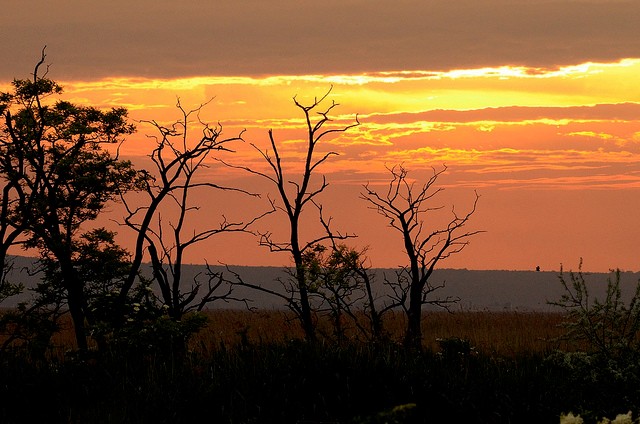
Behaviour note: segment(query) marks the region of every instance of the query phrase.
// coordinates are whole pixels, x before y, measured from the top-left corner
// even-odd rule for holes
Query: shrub
[[[566,313],[566,318],[562,325],[566,330],[563,339],[572,343],[574,351],[567,352],[559,351],[547,356],[547,363],[560,370],[556,381],[558,392],[565,393],[584,418],[593,422],[599,417],[610,416],[617,411],[640,407],[640,368],[638,360],[640,356],[640,344],[638,338],[640,327],[640,284],[636,285],[634,293],[626,303],[622,296],[621,285],[621,274],[619,270],[612,271],[607,280],[606,289],[602,300],[591,296],[582,268],[582,261],[578,273],[570,272],[568,281],[561,270],[559,278],[564,290],[560,300],[549,303],[563,308]],[[580,387],[579,393],[574,389]]]
[[[607,280],[607,285],[604,299],[592,298],[582,271],[582,261],[578,273],[570,272],[568,282],[562,271],[559,276],[564,292],[559,301],[549,303],[564,309],[567,313],[567,318],[563,325],[567,330],[564,338],[569,341],[586,343],[586,349],[588,353],[599,354],[609,358],[618,358],[638,352],[640,346],[638,336],[640,329],[640,282],[636,286],[635,292],[627,305],[623,300],[621,292],[621,275],[620,270],[611,271],[611,275]]]

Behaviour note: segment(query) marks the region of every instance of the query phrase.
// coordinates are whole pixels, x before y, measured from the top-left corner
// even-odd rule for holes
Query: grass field
[[[520,354],[531,353],[543,354],[562,346],[556,340],[564,333],[560,325],[564,316],[559,313],[523,312],[455,312],[451,313],[443,312],[425,312],[423,316],[423,338],[425,348],[436,351],[440,348],[436,339],[457,338],[469,340],[472,346],[482,353],[513,357]],[[210,324],[195,337],[194,345],[212,349],[221,343],[230,346],[240,343],[243,339],[255,344],[280,342],[303,337],[300,326],[290,313],[283,311],[264,311],[252,312],[244,310],[219,310],[207,312]],[[403,314],[395,313],[386,315],[385,327],[394,341],[401,341],[405,323]],[[321,321],[318,327],[327,331],[327,323]]]
[[[458,338],[468,340],[478,351],[485,354],[512,357],[523,354],[545,354],[554,349],[567,349],[571,348],[558,340],[564,332],[561,326],[563,315],[559,313],[525,312],[455,312],[451,313],[443,312],[425,312],[423,316],[423,344],[426,349],[436,351],[440,348],[437,339]],[[209,323],[191,340],[192,348],[204,352],[217,349],[221,344],[228,348],[247,342],[256,345],[278,343],[304,338],[298,322],[290,312],[278,310],[254,311],[230,309],[205,311]],[[385,328],[390,334],[391,339],[397,342],[401,342],[405,324],[404,315],[399,313],[385,315]],[[74,348],[74,341],[70,322],[64,321],[63,331],[55,336],[54,343],[62,352]],[[318,327],[321,332],[329,333],[328,323],[320,319]]]

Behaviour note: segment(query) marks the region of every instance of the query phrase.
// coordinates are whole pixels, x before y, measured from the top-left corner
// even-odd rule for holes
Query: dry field
[[[505,356],[513,356],[523,353],[547,353],[550,349],[559,348],[568,349],[556,340],[564,331],[559,327],[563,317],[561,313],[523,312],[425,312],[423,316],[423,337],[425,347],[438,351],[437,339],[456,338],[467,339],[480,352]],[[229,348],[244,342],[256,344],[263,343],[276,343],[294,339],[300,339],[303,335],[298,322],[290,312],[275,310],[262,310],[255,312],[244,310],[212,310],[205,312],[209,318],[208,325],[192,339],[192,348],[206,352],[222,346]],[[74,338],[70,320],[63,319],[61,332],[56,334],[53,341],[59,353],[75,347]],[[405,323],[403,313],[385,315],[385,329],[396,342],[401,340]],[[319,334],[331,335],[331,328],[327,320],[319,319]]]
[[[558,343],[552,341],[563,333],[559,325],[562,321],[562,315],[558,313],[508,312],[426,312],[423,317],[423,332],[425,346],[438,350],[437,339],[455,337],[469,340],[472,346],[484,353],[511,356],[523,353],[544,353],[551,349],[559,347]],[[276,342],[302,337],[298,322],[289,313],[282,311],[266,311],[252,312],[240,310],[218,310],[206,312],[209,316],[209,324],[194,340],[195,346],[206,349],[214,348],[222,343],[227,346],[241,343],[243,339],[251,343]],[[385,327],[394,340],[401,340],[404,323],[403,314],[386,315]],[[327,323],[320,320],[319,327],[321,331],[328,328]]]
[[[455,338],[466,339],[479,351],[490,355],[513,356],[523,353],[547,353],[552,349],[569,347],[556,340],[564,333],[560,327],[563,317],[560,313],[526,312],[425,312],[423,316],[423,337],[425,346],[435,351],[439,349],[437,339]],[[246,342],[255,344],[264,343],[275,343],[302,338],[302,333],[298,322],[290,312],[275,310],[262,310],[255,312],[244,310],[213,310],[205,312],[209,317],[208,325],[197,334],[192,341],[192,348],[205,352],[213,350],[223,345],[228,348]],[[401,341],[405,322],[403,313],[385,314],[385,329],[395,341]],[[75,346],[70,320],[63,320],[63,330],[54,336],[54,344],[60,352],[71,349]],[[318,327],[320,334],[331,335],[331,327],[326,320],[320,319]]]

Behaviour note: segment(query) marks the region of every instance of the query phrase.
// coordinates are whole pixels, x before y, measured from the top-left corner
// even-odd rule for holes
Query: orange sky
[[[266,148],[268,128],[273,128],[284,155],[294,164],[301,153],[299,112],[292,103],[292,95],[304,102],[333,88],[330,98],[340,104],[334,115],[338,124],[348,125],[357,113],[362,125],[327,142],[323,149],[339,152],[323,169],[331,185],[321,198],[337,229],[359,235],[350,244],[368,248],[373,267],[391,267],[404,263],[400,239],[358,196],[364,183],[380,184],[388,178],[384,167],[403,162],[418,182],[429,176],[432,167],[449,167],[439,182],[444,189],[437,204],[464,212],[472,204],[475,189],[481,197],[470,228],[487,231],[474,237],[467,249],[441,266],[474,269],[543,269],[576,268],[581,256],[586,270],[640,270],[638,211],[640,207],[640,65],[637,26],[626,21],[639,12],[632,1],[550,1],[546,7],[556,7],[555,15],[543,15],[536,2],[522,2],[520,10],[501,0],[490,0],[482,11],[496,23],[471,23],[459,9],[468,2],[434,2],[428,30],[408,21],[402,28],[373,36],[373,24],[381,23],[382,13],[363,12],[361,32],[372,35],[357,51],[350,44],[362,36],[354,29],[313,24],[308,31],[293,27],[301,37],[272,35],[270,26],[241,26],[244,30],[226,38],[196,37],[183,50],[163,50],[168,58],[151,58],[154,32],[131,40],[131,48],[121,49],[126,61],[112,51],[120,36],[88,52],[85,65],[73,52],[73,25],[67,34],[51,26],[43,32],[58,44],[32,35],[21,42],[32,51],[19,50],[14,66],[0,66],[0,82],[29,75],[25,60],[37,58],[37,45],[49,44],[50,76],[63,84],[67,100],[104,107],[126,106],[132,119],[166,122],[176,119],[176,96],[187,109],[213,99],[201,113],[204,121],[221,123],[229,137],[246,128],[244,139]],[[214,239],[191,252],[188,261],[256,265],[286,265],[288,258],[268,252],[247,235]],[[215,221],[221,214],[242,217],[265,206],[263,202],[207,196],[193,226]],[[121,153],[143,165],[151,145],[144,135],[153,133],[149,126],[140,122],[137,133],[125,143]],[[212,165],[205,177],[265,192],[268,188],[245,175]],[[451,37],[441,40],[442,49],[418,52],[418,42],[440,38],[433,15],[449,19]],[[244,144],[227,159],[243,165],[264,166],[259,157]],[[282,223],[272,216],[258,227],[286,236]],[[407,17],[422,7],[417,1],[406,1],[397,6]],[[174,35],[192,30],[178,18],[168,27]],[[220,13],[231,19],[242,11],[224,1]],[[595,18],[605,12],[616,22],[615,33]],[[328,52],[313,34],[321,29],[329,33],[325,44],[336,47]],[[315,40],[311,51],[294,50],[300,39]],[[60,14],[59,20],[87,26],[78,16]],[[345,15],[359,10],[350,2],[342,2]],[[229,62],[233,48],[240,53],[237,63]],[[211,41],[212,50],[202,50],[204,40]],[[110,57],[112,66],[95,67]],[[301,19],[310,11],[301,9],[295,11]],[[475,52],[457,58],[452,52]],[[69,63],[87,69],[85,76]],[[256,64],[264,63],[264,72],[256,72]],[[86,42],[91,46],[94,35],[88,32]],[[131,57],[132,51],[139,51],[140,61]],[[130,31],[130,26],[120,26],[117,32]],[[12,21],[15,31],[27,30]],[[545,31],[539,30],[535,23],[545,23]],[[140,21],[144,12],[133,10]],[[503,40],[489,48],[490,40]],[[420,58],[411,57],[409,46]]]

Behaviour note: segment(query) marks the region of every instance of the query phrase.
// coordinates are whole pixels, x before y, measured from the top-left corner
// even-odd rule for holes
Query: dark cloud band
[[[0,20],[3,60],[0,66],[0,80],[23,75],[31,69],[43,45],[47,45],[56,78],[85,80],[113,76],[172,77],[202,75],[282,75],[411,70],[444,70],[502,65],[521,65],[539,68],[550,68],[589,61],[607,62],[640,55],[640,9],[636,1],[596,0],[486,0],[400,0],[396,1],[334,0],[319,2],[292,2],[288,0],[235,0],[178,2],[171,0],[112,1],[108,2],[77,0],[62,2],[26,1],[5,2]]]

